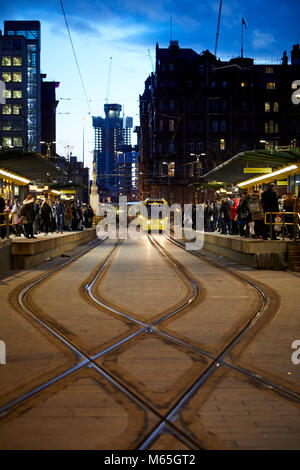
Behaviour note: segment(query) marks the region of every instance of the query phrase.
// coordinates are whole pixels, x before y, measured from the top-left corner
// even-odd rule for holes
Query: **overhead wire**
[[[76,53],[71,35],[71,34],[68,23],[62,0],[60,0],[60,2],[65,21],[66,26],[68,33],[70,41],[74,56],[77,68],[82,86],[86,101],[88,106],[89,112],[90,115],[91,113],[90,102],[89,102],[83,80],[78,61]]]

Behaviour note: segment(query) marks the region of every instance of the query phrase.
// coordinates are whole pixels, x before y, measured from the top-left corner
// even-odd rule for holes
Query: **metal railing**
[[[0,213],[0,223],[1,239],[2,237],[2,227],[5,227],[5,237],[8,238],[9,238],[10,230],[10,226],[12,226],[13,225],[11,221],[11,213],[7,212],[3,213]]]
[[[297,238],[297,230],[300,231],[300,214],[297,212],[286,212],[280,211],[282,212],[265,212],[264,223],[270,226],[270,234],[272,239],[273,231],[274,230],[277,232],[273,226],[281,226],[281,229],[278,231],[282,231],[283,239],[285,239],[286,231],[285,226],[293,226],[293,237],[295,241]],[[286,222],[285,220],[286,216],[293,216],[293,222]],[[269,216],[269,220],[267,220],[267,216]],[[280,220],[277,219],[279,215]]]

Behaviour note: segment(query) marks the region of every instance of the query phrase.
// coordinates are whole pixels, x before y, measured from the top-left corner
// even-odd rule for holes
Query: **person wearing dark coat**
[[[222,232],[220,233],[227,235],[227,233],[230,234],[230,221],[231,223],[230,214],[230,205],[228,200],[223,198],[222,203],[220,210],[221,222],[222,228]]]
[[[64,217],[65,209],[64,205],[61,200],[58,200],[57,204],[56,205],[56,210],[57,228],[57,234],[59,231],[62,235],[64,228]]]
[[[35,219],[35,213],[34,200],[30,194],[28,194],[28,195],[24,201],[20,211],[20,215],[22,219],[22,223],[24,227],[24,233],[27,238],[36,238],[33,233],[33,223]]]
[[[269,212],[275,212],[273,213],[279,212],[278,200],[277,195],[275,189],[275,184],[270,182],[268,189],[262,193],[261,198],[261,202],[263,207],[264,213]],[[270,235],[270,213],[266,217],[266,223],[264,226],[264,235],[263,237],[266,241]],[[275,240],[277,239],[276,235],[276,231],[274,229],[274,225],[272,225],[271,233],[272,233],[271,239]],[[272,223],[276,222],[275,221],[276,214],[272,215]]]
[[[5,205],[5,201],[1,193],[0,192],[0,224],[4,224],[5,216],[1,215],[3,212],[4,214]],[[0,229],[1,239],[4,239],[6,234],[6,230],[5,226],[0,226]]]
[[[49,229],[51,225],[52,219],[52,211],[50,206],[46,198],[41,207],[41,224],[46,236],[48,235]]]

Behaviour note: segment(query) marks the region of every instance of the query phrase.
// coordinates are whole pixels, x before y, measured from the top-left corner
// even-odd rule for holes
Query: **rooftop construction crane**
[[[222,4],[222,0],[220,0],[219,9],[218,21],[216,37],[215,50],[214,54],[216,57],[217,52],[218,40],[219,36],[220,24],[221,16]]]
[[[105,103],[108,104],[109,94],[110,89],[111,75],[112,58],[113,57],[110,57],[109,66],[108,81],[107,86],[107,90],[106,94]]]

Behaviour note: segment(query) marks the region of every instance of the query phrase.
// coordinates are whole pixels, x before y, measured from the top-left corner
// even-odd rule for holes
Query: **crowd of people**
[[[293,212],[300,214],[300,194],[297,198],[291,191],[279,199],[276,192],[276,187],[274,183],[270,183],[267,190],[263,191],[254,189],[250,194],[245,189],[241,197],[226,198],[213,202],[206,201],[204,209],[204,230],[207,232],[213,232],[217,231],[226,235],[238,235],[242,237],[249,238],[262,239],[266,240],[270,238],[276,240],[281,235],[293,239],[295,235],[294,230],[295,215],[287,213]],[[287,215],[276,215],[275,212],[283,212]]]
[[[13,201],[4,198],[0,192],[0,215],[1,233],[1,238],[4,239],[6,235],[5,215],[9,213],[10,222],[9,229],[12,236],[19,237],[23,235],[27,238],[36,238],[37,234],[42,233],[46,236],[50,233],[62,233],[65,231],[74,231],[81,230],[92,227],[94,213],[90,205],[68,201],[64,202],[58,199],[55,203],[46,198],[42,201],[40,201],[29,194],[21,204],[17,198]]]

